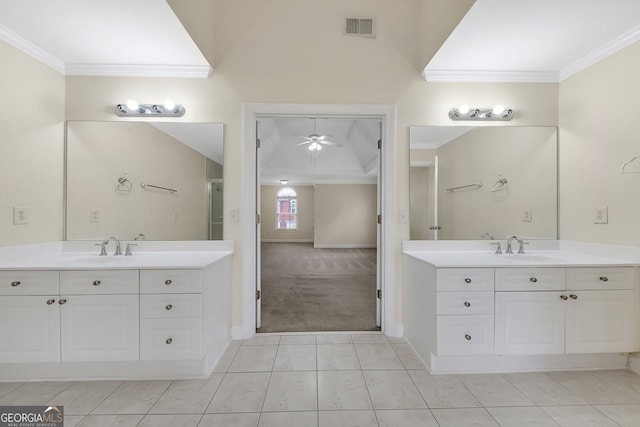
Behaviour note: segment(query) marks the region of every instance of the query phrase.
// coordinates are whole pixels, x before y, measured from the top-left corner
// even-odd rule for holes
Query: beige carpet
[[[262,326],[257,332],[303,332],[326,331],[363,331],[380,330],[376,326],[376,249],[314,249],[312,243],[262,243],[261,281],[262,287]]]

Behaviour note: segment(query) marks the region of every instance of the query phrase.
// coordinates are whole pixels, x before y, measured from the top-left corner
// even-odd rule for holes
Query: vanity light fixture
[[[513,115],[513,110],[501,105],[497,105],[493,108],[471,108],[468,104],[464,104],[459,107],[451,109],[448,114],[451,120],[465,120],[488,121],[508,121],[512,119]]]
[[[117,116],[128,117],[180,117],[184,115],[186,111],[182,105],[176,104],[170,100],[165,100],[163,104],[138,104],[135,100],[130,100],[123,104],[117,104],[115,108]]]

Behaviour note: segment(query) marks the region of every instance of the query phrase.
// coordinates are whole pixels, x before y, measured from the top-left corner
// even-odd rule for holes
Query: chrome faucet
[[[106,249],[106,245],[112,240],[115,242],[116,246],[114,254],[115,256],[122,255],[121,244],[119,238],[114,236],[112,236],[103,240],[101,244],[96,244],[101,246],[101,249],[100,256],[106,256],[107,254]]]
[[[134,241],[143,240],[147,239],[146,238],[146,236],[142,233],[137,234],[134,238]]]
[[[523,254],[525,253],[524,249],[524,245],[529,243],[528,242],[524,242],[524,240],[520,237],[516,235],[512,235],[512,236],[508,238],[507,244],[507,248],[505,252],[505,253],[509,254],[513,254],[512,245],[512,240],[515,239],[519,244],[518,254]]]

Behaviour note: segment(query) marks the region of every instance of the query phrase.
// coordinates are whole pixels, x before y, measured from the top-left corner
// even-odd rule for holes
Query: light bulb
[[[139,106],[139,104],[134,100],[128,100],[126,103],[127,108],[130,110],[138,110]]]
[[[458,109],[459,113],[462,114],[466,114],[470,111],[470,107],[469,104],[462,104]]]
[[[173,111],[175,108],[175,103],[171,100],[167,99],[166,101],[165,99],[163,106],[168,110],[169,110]]]
[[[492,112],[494,115],[498,115],[502,114],[505,110],[505,108],[503,105],[499,104],[493,108]]]
[[[314,142],[310,144],[308,148],[311,151],[318,151],[322,149],[322,148],[321,144],[317,143],[318,142]]]

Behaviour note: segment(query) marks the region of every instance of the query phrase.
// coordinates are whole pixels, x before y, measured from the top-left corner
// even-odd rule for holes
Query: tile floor
[[[241,342],[233,342],[211,377],[206,380],[0,383],[0,405],[64,405],[66,427],[81,426],[98,427],[111,426],[196,427],[271,426],[330,427],[351,426],[492,427],[561,426],[640,426],[640,376],[628,371],[569,372],[430,376],[408,345],[402,339],[390,339],[380,334],[324,334],[320,335],[268,335]]]

